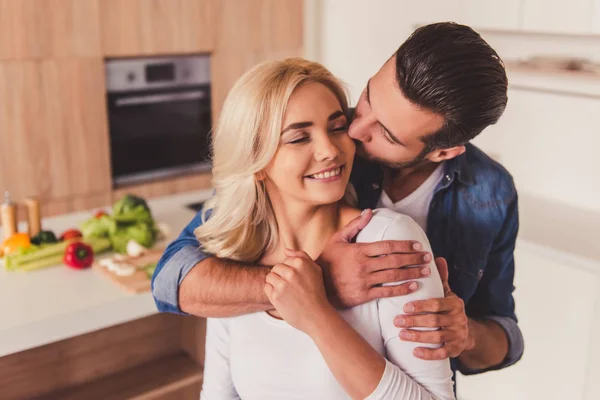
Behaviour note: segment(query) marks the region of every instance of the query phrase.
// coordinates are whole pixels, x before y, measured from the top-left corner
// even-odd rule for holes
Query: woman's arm
[[[398,367],[386,361],[361,335],[356,332],[326,300],[323,287],[320,269],[304,252],[295,252],[281,264],[276,265],[267,277],[266,291],[271,301],[284,319],[293,326],[307,333],[316,344],[333,374],[344,389],[354,399],[386,400],[391,399],[416,400],[453,399],[451,373],[447,359],[444,364],[447,368],[440,369],[432,363],[432,373],[442,372],[446,374],[442,379],[449,391],[438,397],[433,396],[427,389],[412,379]],[[388,322],[393,326],[393,315]],[[405,357],[415,358],[411,353]],[[401,342],[396,334],[396,341]]]

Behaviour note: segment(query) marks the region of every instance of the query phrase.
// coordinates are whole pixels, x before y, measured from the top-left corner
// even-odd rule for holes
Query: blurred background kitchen
[[[509,103],[504,117],[474,142],[513,173],[520,195],[521,228],[516,253],[515,297],[519,322],[525,338],[525,354],[520,362],[505,370],[458,378],[458,399],[599,399],[600,391],[600,307],[600,157],[600,0],[22,0],[0,0],[0,192],[6,192],[0,241],[15,236],[26,241],[29,250],[0,269],[0,398],[87,399],[197,399],[202,377],[204,320],[156,313],[149,289],[149,269],[167,243],[175,237],[211,192],[207,138],[228,90],[243,72],[260,61],[300,55],[321,62],[347,83],[353,104],[369,79],[416,27],[430,22],[455,21],[472,26],[501,54],[509,75]],[[81,270],[61,265],[64,247],[78,230],[102,231],[107,244],[89,243],[109,261]],[[140,223],[153,226],[147,249],[131,248],[129,241],[140,242]],[[39,232],[55,232],[57,242],[28,246]],[[129,211],[145,209],[146,202],[153,215],[148,221],[144,212],[123,222]],[[120,238],[103,228],[117,223]],[[125,254],[113,260],[114,250]]]

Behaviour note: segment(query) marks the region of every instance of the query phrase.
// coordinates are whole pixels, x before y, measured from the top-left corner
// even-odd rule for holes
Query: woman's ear
[[[255,174],[256,181],[262,181],[266,179],[266,173],[263,171],[261,171]]]

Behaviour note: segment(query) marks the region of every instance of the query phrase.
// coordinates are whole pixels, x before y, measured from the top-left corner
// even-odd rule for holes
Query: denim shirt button
[[[379,184],[375,183],[372,184],[372,189],[375,190],[379,189]]]
[[[449,182],[451,179],[449,175],[445,175],[444,180],[446,181],[444,182]]]

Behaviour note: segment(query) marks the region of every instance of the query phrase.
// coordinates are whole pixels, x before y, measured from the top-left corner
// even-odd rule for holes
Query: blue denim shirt
[[[509,343],[509,352],[502,364],[491,369],[504,368],[517,362],[523,354],[523,340],[517,321],[513,296],[514,260],[513,253],[519,225],[518,214],[517,193],[511,176],[502,166],[494,161],[473,145],[469,144],[464,154],[446,162],[444,176],[436,188],[428,213],[427,233],[435,256],[445,256],[449,266],[449,283],[453,291],[465,302],[466,312],[469,317],[494,320],[506,331]],[[209,256],[200,250],[193,232],[202,222],[199,212],[176,240],[169,245],[158,264],[153,277],[152,290],[159,311],[181,313],[178,301],[178,288],[186,274],[198,263]],[[357,158],[354,165],[351,180],[357,192],[360,208],[376,208],[382,189],[383,171],[379,165]],[[485,370],[469,370],[453,358],[452,369],[467,374],[481,373]]]

